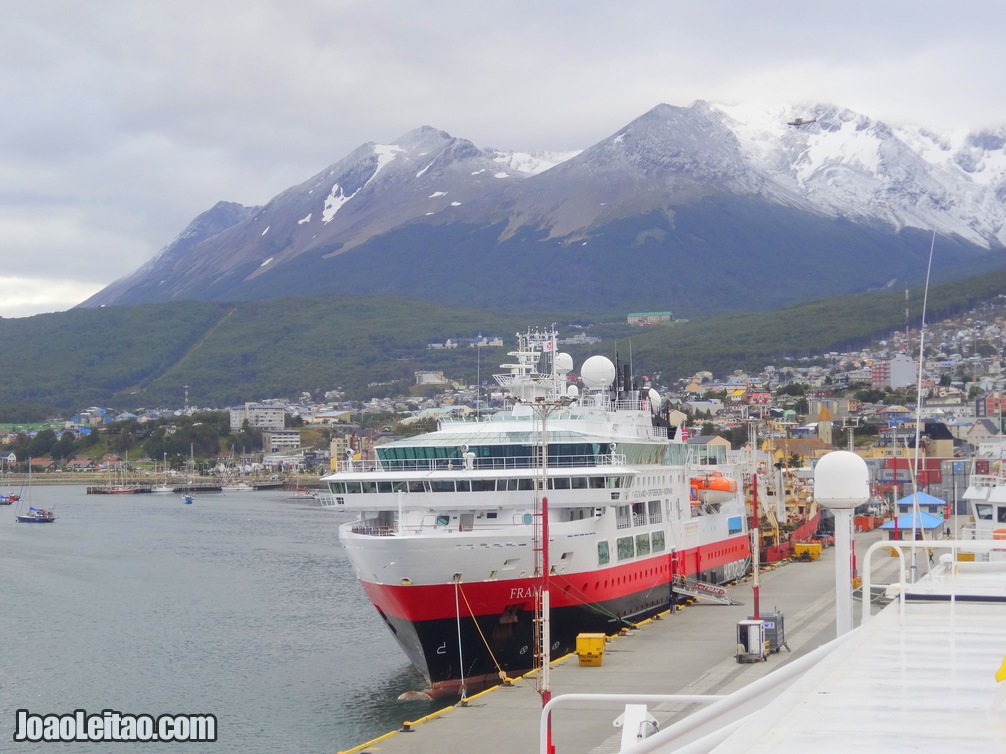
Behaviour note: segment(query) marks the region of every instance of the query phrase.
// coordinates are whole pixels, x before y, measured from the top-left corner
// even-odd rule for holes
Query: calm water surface
[[[179,495],[86,495],[84,487],[36,487],[31,496],[36,507],[54,507],[60,519],[48,525],[17,524],[14,506],[0,506],[0,751],[99,752],[123,745],[14,743],[15,709],[41,713],[114,710],[132,713],[214,713],[219,721],[216,744],[134,743],[145,752],[333,752],[352,747],[444,705],[397,702],[398,694],[424,685],[386,630],[355,579],[336,534],[346,515],[312,507],[279,491],[200,494],[193,505],[184,505]]]

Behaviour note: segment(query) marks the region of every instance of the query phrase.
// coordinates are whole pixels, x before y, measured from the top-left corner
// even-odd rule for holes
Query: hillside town
[[[684,427],[691,443],[705,443],[713,436],[737,449],[756,441],[758,449],[781,465],[808,468],[824,454],[839,447],[853,449],[868,461],[876,494],[893,501],[911,488],[916,461],[918,488],[956,504],[974,459],[997,458],[1005,451],[1002,415],[1006,402],[1003,348],[1006,335],[1006,298],[1001,296],[962,315],[927,326],[926,330],[904,329],[857,351],[828,353],[765,367],[757,375],[739,371],[719,376],[703,371],[669,386],[655,379],[640,386],[655,389]],[[440,419],[473,417],[497,409],[501,397],[485,376],[480,385],[458,384],[440,372],[416,372],[418,394],[350,403],[339,389],[326,392],[319,402],[306,392],[296,400],[280,399],[252,402],[227,409],[230,432],[251,431],[261,447],[238,447],[221,441],[219,457],[201,459],[205,468],[220,473],[230,470],[327,472],[347,457],[371,457],[375,446],[435,425]],[[137,428],[140,437],[153,421],[171,431],[171,420],[216,410],[185,405],[182,409],[123,412],[93,406],[71,417],[32,427],[0,426],[0,442],[13,447],[49,428],[60,442],[64,436],[79,439],[124,425]],[[128,458],[49,452],[31,460],[38,471],[85,471],[127,463]],[[463,344],[470,347],[498,346],[498,338],[477,337]],[[922,346],[926,355],[921,371],[915,356]]]

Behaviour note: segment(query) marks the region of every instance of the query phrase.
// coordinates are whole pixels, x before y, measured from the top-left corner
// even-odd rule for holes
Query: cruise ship
[[[405,653],[430,684],[429,693],[459,693],[537,668],[543,656],[555,657],[574,650],[578,633],[615,633],[668,608],[680,593],[723,594],[720,586],[742,577],[750,567],[749,536],[743,496],[743,465],[730,462],[723,447],[687,444],[656,391],[634,383],[629,370],[600,355],[587,358],[575,378],[572,357],[559,351],[555,330],[518,333],[518,346],[495,379],[506,395],[505,408],[483,418],[443,420],[435,431],[376,447],[373,458],[359,459],[351,448],[337,472],[323,478],[329,490],[322,504],[357,514],[340,528],[340,537],[363,589]],[[541,631],[542,590],[547,590],[549,631]]]

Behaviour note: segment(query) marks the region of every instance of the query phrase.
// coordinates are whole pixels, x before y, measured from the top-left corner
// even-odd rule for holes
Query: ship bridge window
[[[665,551],[665,535],[663,531],[655,531],[651,533],[651,541],[652,551],[655,553]]]
[[[408,481],[408,490],[411,494],[411,492],[425,492],[424,482],[420,480],[416,480],[414,481]]]
[[[570,480],[572,489],[587,489],[587,479],[583,477],[572,477]]]
[[[570,481],[568,477],[549,478],[549,489],[570,489]]]
[[[634,557],[634,538],[631,536],[618,538],[616,541],[616,547],[618,560],[625,560]]]
[[[598,555],[598,566],[608,565],[610,559],[609,550],[609,545],[608,541],[604,540],[602,541],[598,541],[597,545]]]
[[[471,484],[469,480],[456,480],[456,488],[458,492],[467,492],[471,491]]]
[[[644,533],[637,535],[635,544],[636,548],[636,553],[640,556],[648,555],[650,551],[650,539],[649,534]]]
[[[392,483],[390,482],[381,481],[377,483],[378,488],[378,492],[385,493],[392,493]]]
[[[534,489],[534,480],[530,478],[522,478],[518,480],[518,490],[523,491],[530,491]]]
[[[589,484],[590,488],[595,489],[603,489],[605,486],[605,477],[589,477]]]
[[[613,477],[608,477],[606,480],[606,486],[609,488],[619,488],[623,486],[623,482],[621,477],[615,476]]]
[[[997,523],[1006,523],[1006,506],[999,506],[997,509]]]
[[[982,520],[992,520],[993,506],[989,504],[976,504],[976,509],[977,517]]]
[[[495,480],[491,479],[475,479],[471,481],[471,485],[472,491],[478,492],[495,491]]]
[[[331,482],[330,485],[330,489],[332,493],[337,494],[346,494],[346,482]]]
[[[392,491],[396,493],[401,492],[406,492],[408,488],[408,484],[403,481],[394,481],[392,484]]]
[[[373,493],[377,492],[377,485],[376,481],[365,481],[361,483],[362,485],[362,489],[363,493]]]
[[[351,481],[346,483],[348,493],[360,493],[362,490],[362,486],[360,482],[355,482]]]
[[[455,489],[454,480],[433,480],[431,483],[431,492],[454,492]]]

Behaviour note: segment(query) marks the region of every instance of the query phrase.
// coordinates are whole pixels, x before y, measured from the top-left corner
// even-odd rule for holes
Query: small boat
[[[0,493],[0,505],[10,505],[16,502],[20,502],[20,496],[12,493],[8,494],[4,494]]]
[[[291,499],[314,499],[316,495],[309,490],[298,486],[290,496]]]
[[[16,518],[19,523],[50,523],[55,521],[56,517],[53,511],[46,509],[37,508],[29,506],[28,512],[23,514],[17,514]]]
[[[161,484],[151,488],[151,493],[159,493],[161,494],[174,492],[174,487],[170,485],[165,484]]]
[[[725,476],[718,472],[711,472],[703,475],[690,478],[690,489],[693,504],[701,503],[712,504],[721,503],[730,499],[736,494],[738,487],[736,480]]]
[[[186,494],[182,496],[182,499],[185,504],[192,504],[194,501],[194,496],[190,494]]]
[[[255,487],[245,482],[233,482],[222,485],[222,491],[253,491]]]
[[[57,518],[53,510],[34,507],[31,503],[32,475],[31,474],[31,459],[29,459],[29,467],[25,498],[19,501],[19,506],[16,516],[17,523],[53,523]],[[28,502],[28,507],[27,512],[22,512],[21,506],[24,502]]]

